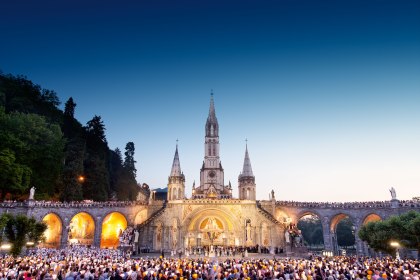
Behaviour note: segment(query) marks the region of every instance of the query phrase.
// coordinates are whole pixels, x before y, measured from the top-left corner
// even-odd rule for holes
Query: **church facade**
[[[256,200],[256,190],[255,177],[252,170],[251,161],[246,147],[243,168],[238,178],[239,199],[232,198],[232,185],[224,183],[224,170],[220,161],[219,146],[219,127],[212,94],[210,103],[209,114],[205,126],[205,150],[203,163],[200,172],[200,182],[198,186],[193,185],[191,199],[185,199],[185,177],[182,172],[177,146],[168,182],[167,200],[160,213],[140,226],[141,230],[141,239],[145,240],[145,244],[153,244],[153,250],[176,250],[180,248],[187,248],[213,246],[274,247],[284,247],[284,226],[258,204]],[[269,207],[275,207],[275,201],[268,201]]]

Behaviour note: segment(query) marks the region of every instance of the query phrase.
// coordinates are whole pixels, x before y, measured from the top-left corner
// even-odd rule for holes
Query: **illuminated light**
[[[44,235],[45,239],[42,245],[41,244],[42,247],[51,248],[57,248],[60,246],[61,240],[62,227],[62,223],[60,219],[56,214],[52,213],[46,215],[43,219],[47,226],[47,228],[44,232]]]
[[[85,181],[85,177],[82,175],[81,174],[78,178],[78,181],[82,183]]]
[[[104,219],[102,224],[101,243],[100,248],[117,248],[119,244],[119,237],[127,227],[127,221],[125,217],[121,214],[117,212],[114,212],[107,215]]]
[[[12,245],[7,243],[6,244],[2,244],[0,247],[0,249],[5,250],[10,250]]]
[[[85,212],[81,212],[74,216],[70,222],[68,230],[69,240],[67,240],[71,243],[76,243],[82,245],[92,245],[93,241],[95,226],[94,220],[93,220],[92,216]]]
[[[390,245],[393,247],[399,247],[400,245],[398,242],[394,241],[389,243],[391,244]]]

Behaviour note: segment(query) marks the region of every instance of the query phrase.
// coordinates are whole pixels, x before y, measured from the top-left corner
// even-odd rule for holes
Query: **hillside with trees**
[[[61,103],[55,91],[45,89],[22,76],[0,74],[0,200],[23,200],[27,198],[31,186],[36,186],[36,194],[35,199],[48,200],[74,201],[85,200],[105,201],[110,199],[129,200],[135,200],[139,189],[136,179],[136,172],[134,156],[135,149],[133,141],[126,144],[124,157],[119,149],[111,150],[108,145],[105,132],[105,125],[101,117],[96,115],[83,126],[75,117],[77,104],[73,98],[69,98],[65,103],[64,112],[58,107]]]

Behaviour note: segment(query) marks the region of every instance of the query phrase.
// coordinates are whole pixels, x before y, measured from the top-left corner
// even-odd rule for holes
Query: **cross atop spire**
[[[215,112],[214,99],[213,95],[214,96],[213,90],[211,90],[211,96],[209,112],[209,117],[207,118],[214,120],[216,119]]]
[[[180,164],[178,152],[178,139],[175,141],[177,142],[176,146],[176,150],[175,153],[172,167],[170,176],[182,176],[182,174]]]
[[[249,156],[247,145],[247,143],[246,144],[246,148],[244,161],[243,170],[241,176],[252,177],[254,177],[252,169],[251,162]],[[247,142],[247,138],[246,141]]]

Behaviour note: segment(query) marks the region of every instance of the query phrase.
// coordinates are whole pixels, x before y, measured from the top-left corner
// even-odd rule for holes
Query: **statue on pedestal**
[[[36,188],[34,186],[30,189],[29,200],[34,200],[34,197]]]
[[[286,243],[290,243],[290,234],[288,230],[286,230],[284,236],[285,234],[285,239]]]
[[[394,188],[395,187],[391,187],[390,191],[389,189],[392,199],[392,200],[396,200],[397,199],[396,196],[396,192]]]

